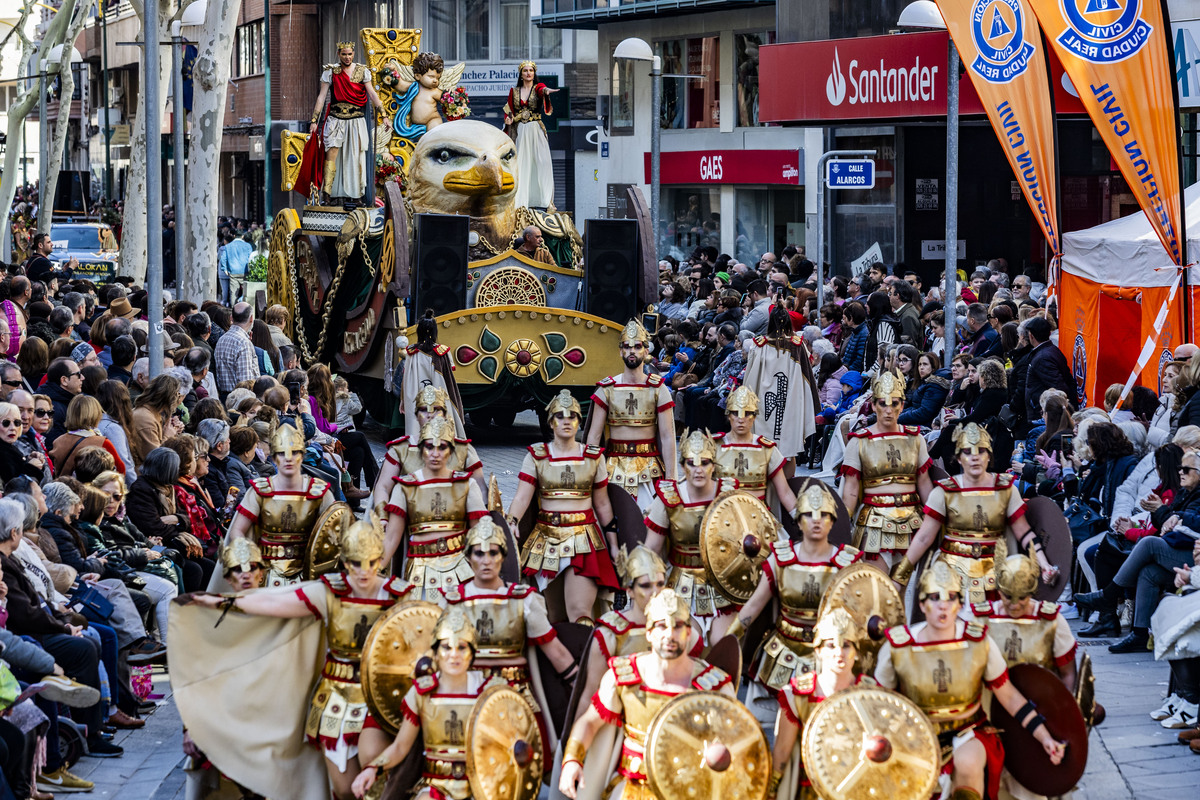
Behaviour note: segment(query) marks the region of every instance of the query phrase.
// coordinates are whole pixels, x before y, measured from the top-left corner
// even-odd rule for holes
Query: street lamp
[[[952,37],[948,36],[946,149],[945,254],[945,294],[944,303],[945,357],[948,361],[954,354],[956,330],[957,278],[957,234],[959,137],[959,57]],[[946,30],[947,26],[934,0],[916,0],[901,11],[898,23],[899,27],[937,30]]]
[[[652,86],[651,113],[651,221],[655,251],[653,255],[656,263],[660,254],[660,212],[661,190],[660,172],[661,150],[661,98],[662,86],[661,58],[653,53],[652,46],[643,39],[633,37],[622,40],[613,51],[613,59],[620,60],[650,62],[651,66],[650,73]]]

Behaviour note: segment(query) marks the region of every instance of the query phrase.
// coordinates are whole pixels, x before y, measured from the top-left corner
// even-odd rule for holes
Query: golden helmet
[[[1002,560],[997,560],[994,567],[997,589],[1009,600],[1022,600],[1031,596],[1035,593],[1039,585],[1040,571],[1035,559],[1016,553]]]
[[[305,450],[305,441],[303,435],[293,426],[285,423],[278,426],[270,438],[271,455],[301,453]]]
[[[640,343],[644,345],[648,348],[650,345],[650,338],[646,330],[638,320],[634,319],[628,322],[624,328],[621,335],[621,344],[631,346]]]
[[[560,393],[555,396],[546,407],[548,417],[553,417],[558,414],[569,416],[573,414],[576,418],[582,418],[581,406],[569,390],[563,389]]]
[[[638,545],[630,553],[623,544],[618,552],[615,564],[616,570],[620,578],[622,586],[631,586],[640,578],[661,573],[666,574],[667,570],[665,563],[658,554],[642,545]]]
[[[755,392],[743,383],[729,394],[726,401],[726,415],[740,416],[757,415],[759,411],[759,399]]]
[[[382,518],[382,503],[374,509],[370,510],[365,518],[353,522],[342,532],[339,542],[340,557],[343,563],[353,561],[363,565],[381,559],[384,552],[384,530]]]
[[[831,493],[821,485],[813,484],[797,497],[796,510],[796,517],[807,514],[830,514],[835,520],[838,516],[838,509]]]
[[[496,545],[504,555],[508,553],[508,544],[504,529],[495,523],[491,516],[484,516],[468,531],[466,540],[465,551],[469,554],[473,547],[478,547],[482,550],[486,550],[492,545]]]
[[[718,450],[716,443],[707,431],[696,430],[689,432],[685,430],[679,444],[679,457],[681,463],[699,465],[701,461],[706,460],[715,461]]]
[[[951,568],[943,561],[937,561],[929,568],[924,571],[919,579],[917,594],[918,602],[922,602],[927,599],[942,600],[948,599],[955,594],[961,602],[963,596],[962,579],[959,573]]]
[[[453,446],[456,432],[454,424],[445,417],[436,417],[420,427],[419,439],[421,443],[428,441],[439,442],[445,442]]]
[[[474,650],[476,634],[473,624],[469,621],[461,608],[451,607],[443,612],[435,624],[433,634],[433,646],[435,650],[438,643],[443,641],[454,647],[460,642],[467,642]]]
[[[974,454],[978,454],[982,451],[992,452],[992,440],[986,429],[973,421],[964,425],[958,426],[954,433],[953,438],[956,453],[967,452]]]
[[[252,569],[263,564],[263,558],[259,547],[251,540],[244,538],[236,538],[221,549],[220,556],[223,574],[227,574],[237,567],[244,572],[248,572]]]
[[[416,408],[440,408],[443,412],[447,411],[450,405],[449,394],[445,389],[431,384],[424,385],[416,396],[414,406]]]
[[[839,648],[848,642],[857,645],[858,641],[862,639],[862,632],[856,622],[844,608],[838,607],[821,616],[814,629],[813,636],[813,646],[818,649],[821,644],[827,641],[834,641]]]
[[[340,50],[347,49],[353,50],[357,47],[354,41],[342,41],[336,44],[337,50],[340,54]]]
[[[677,595],[674,590],[668,588],[660,592],[651,599],[645,610],[646,623],[647,631],[660,621],[679,621],[690,623],[691,617],[688,604]]]
[[[904,377],[889,371],[884,371],[872,381],[871,387],[873,400],[885,400],[896,399],[904,401],[906,393],[906,381]]]

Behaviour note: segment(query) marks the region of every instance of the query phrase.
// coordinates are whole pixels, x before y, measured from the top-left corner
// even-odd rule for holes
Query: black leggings
[[[19,728],[6,720],[0,719],[0,766],[3,770],[3,777],[12,793],[16,798],[26,798],[30,795],[31,761],[32,754],[27,746],[26,738]],[[0,785],[0,797],[3,797],[3,787]]]
[[[1200,702],[1200,657],[1189,658],[1172,660],[1168,662],[1175,682],[1175,693],[1191,704]]]
[[[178,565],[182,570],[183,574],[184,592],[206,591],[215,566],[215,561],[207,558],[198,558],[196,559],[185,559]]]
[[[347,465],[347,470],[353,483],[357,486],[360,473],[364,473],[365,481],[364,486],[368,488],[373,487],[377,474],[377,465],[368,441],[362,432],[355,430],[346,430],[338,433],[337,437],[344,447],[344,454]]]

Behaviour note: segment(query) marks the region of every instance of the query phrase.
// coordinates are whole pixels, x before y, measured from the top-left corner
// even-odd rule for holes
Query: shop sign
[[[809,122],[944,117],[947,111],[946,84],[948,57],[948,33],[944,31],[927,32],[766,45],[759,50],[760,120],[764,122]],[[985,111],[969,79],[959,81],[960,113],[967,115],[983,115]],[[1056,111],[1065,114],[1086,113],[1077,97],[1055,88]],[[1056,57],[1048,57],[1053,83],[1059,83],[1064,73]]]
[[[922,240],[921,245],[921,256],[922,260],[944,261],[946,254],[946,243],[944,239],[942,240]],[[966,251],[965,240],[960,240],[957,240],[957,251],[956,258],[962,260],[966,258]]]
[[[519,63],[509,64],[484,64],[468,65],[459,81],[458,85],[466,90],[469,96],[507,96],[510,89],[515,87],[519,70]],[[537,77],[539,82],[545,82],[548,77],[556,77],[557,81],[548,81],[551,86],[564,86],[564,66],[560,64],[539,64],[537,68]]]
[[[916,179],[914,192],[915,204],[915,210],[922,211],[935,211],[939,209],[938,194],[939,179]]]
[[[803,171],[803,159],[801,150],[708,150],[704,151],[682,151],[662,152],[660,158],[660,181],[664,184],[693,184],[697,183],[738,184],[754,183],[765,184],[800,185]],[[650,153],[644,157],[645,181],[650,182]]]

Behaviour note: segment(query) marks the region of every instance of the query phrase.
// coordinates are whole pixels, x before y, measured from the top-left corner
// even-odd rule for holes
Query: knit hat
[[[716,273],[714,277],[718,278],[724,282],[725,284],[729,284],[731,281],[731,276],[726,272],[723,271]]]
[[[82,364],[87,357],[95,352],[89,343],[84,342],[80,342],[71,350],[71,358],[78,364]]]

